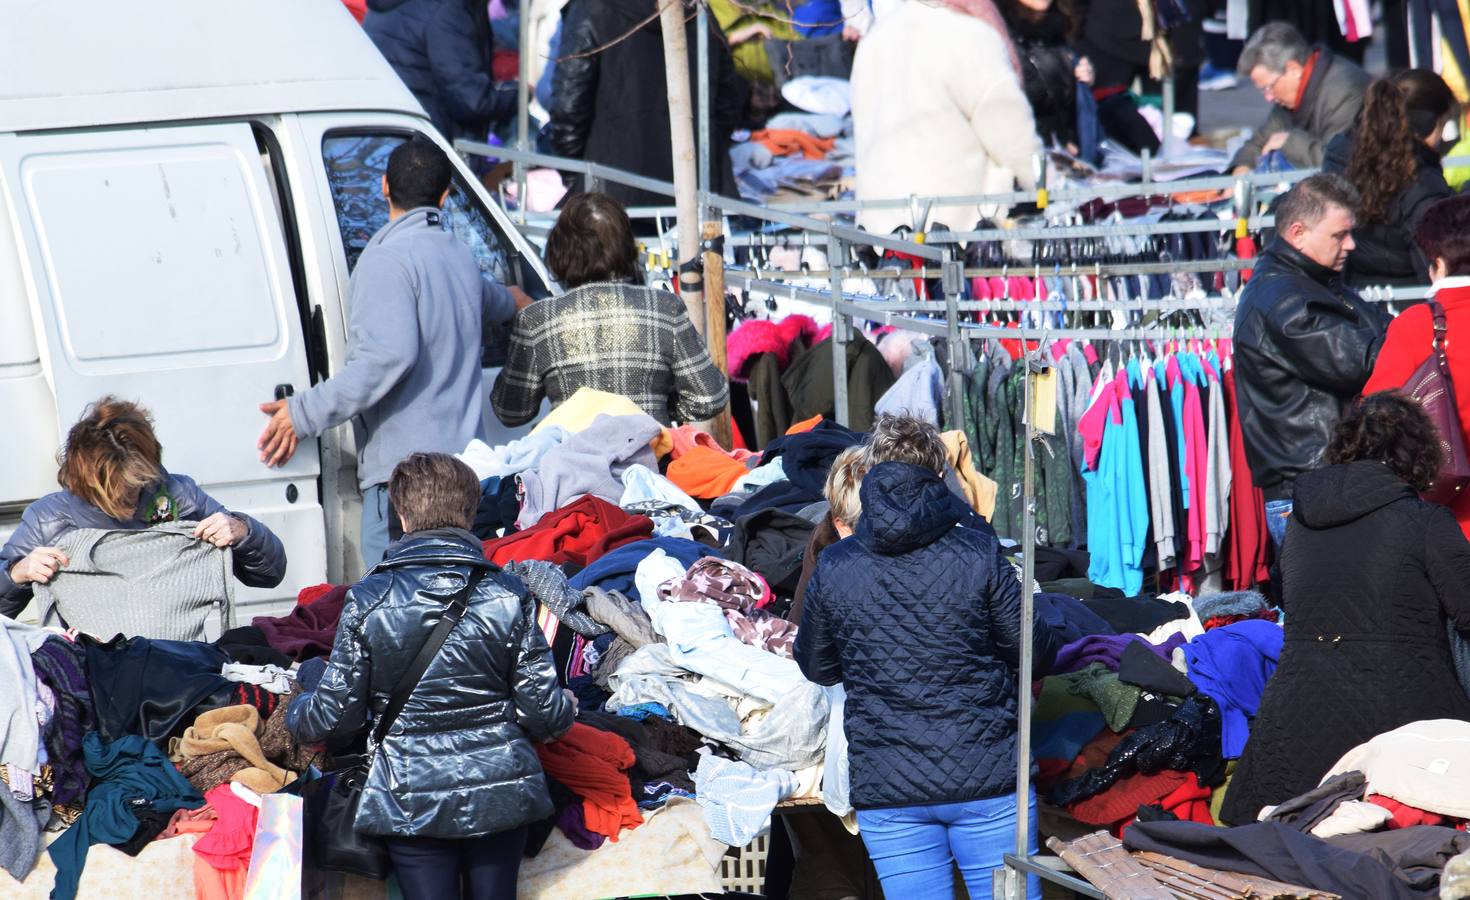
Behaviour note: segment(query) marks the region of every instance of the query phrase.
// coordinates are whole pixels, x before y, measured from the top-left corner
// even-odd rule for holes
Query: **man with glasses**
[[[1248,78],[1274,107],[1267,118],[1231,161],[1234,175],[1251,173],[1272,151],[1278,151],[1291,168],[1312,168],[1322,165],[1326,144],[1338,134],[1352,127],[1371,79],[1359,66],[1321,46],[1309,47],[1296,29],[1286,23],[1274,22],[1261,27],[1247,42],[1237,66],[1240,77]]]

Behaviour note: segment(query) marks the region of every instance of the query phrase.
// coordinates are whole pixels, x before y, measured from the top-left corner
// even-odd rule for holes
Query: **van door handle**
[[[277,401],[285,400],[289,397],[294,396],[294,386],[288,383],[276,385],[274,389],[274,396]]]

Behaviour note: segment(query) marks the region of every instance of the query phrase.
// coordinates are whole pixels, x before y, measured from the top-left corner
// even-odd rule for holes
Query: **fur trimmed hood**
[[[799,338],[805,346],[811,346],[818,331],[816,320],[806,315],[792,314],[778,322],[759,319],[748,320],[731,332],[727,339],[727,355],[730,378],[742,382],[748,379],[747,367],[762,353],[773,353],[777,356],[778,369],[784,370],[787,365],[790,347]]]

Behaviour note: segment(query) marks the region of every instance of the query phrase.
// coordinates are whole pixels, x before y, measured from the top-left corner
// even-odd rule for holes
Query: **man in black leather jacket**
[[[1354,245],[1352,235],[1358,195],[1352,186],[1338,175],[1320,173],[1301,182],[1277,202],[1275,238],[1262,255],[1236,309],[1234,329],[1238,412],[1248,461],[1255,483],[1265,494],[1268,531],[1279,547],[1291,509],[1293,484],[1298,475],[1317,466],[1343,409],[1358,395],[1370,375],[1387,326],[1388,316],[1344,286],[1341,272]]]

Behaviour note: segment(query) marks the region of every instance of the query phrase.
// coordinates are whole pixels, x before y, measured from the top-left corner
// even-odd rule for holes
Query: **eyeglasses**
[[[1269,99],[1271,98],[1272,92],[1279,81],[1287,74],[1283,72],[1278,74],[1266,85],[1258,87],[1262,95]]]

